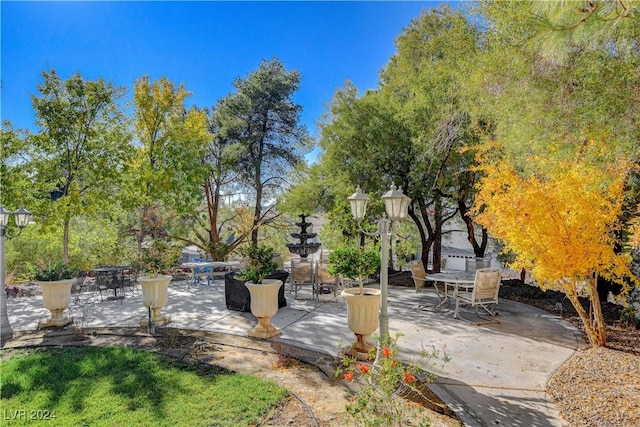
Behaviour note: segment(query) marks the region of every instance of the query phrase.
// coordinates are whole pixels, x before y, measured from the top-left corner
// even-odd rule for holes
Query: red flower
[[[391,349],[387,346],[384,346],[382,350],[382,356],[385,357],[390,357],[392,353]]]
[[[369,369],[370,368],[366,365],[361,363],[358,363],[357,366],[361,373],[366,374],[368,373]]]
[[[404,381],[410,383],[410,382],[414,382],[416,379],[415,377],[411,372],[407,371],[404,375]]]
[[[349,371],[344,373],[344,379],[347,381],[352,381],[353,379],[353,375],[354,375],[352,371]]]

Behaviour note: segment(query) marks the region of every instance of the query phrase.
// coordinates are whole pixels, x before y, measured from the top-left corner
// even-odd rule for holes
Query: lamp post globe
[[[363,194],[359,185],[356,189],[356,192],[347,198],[351,206],[352,215],[357,221],[361,221],[365,217],[366,213],[367,205],[369,199],[367,195]]]
[[[16,224],[19,228],[23,228],[28,224],[30,220],[32,215],[31,212],[24,208],[24,206],[21,206],[18,210],[13,213],[15,217]]]
[[[0,227],[3,233],[4,233],[5,227],[7,226],[11,212],[7,211],[1,206],[0,207]]]

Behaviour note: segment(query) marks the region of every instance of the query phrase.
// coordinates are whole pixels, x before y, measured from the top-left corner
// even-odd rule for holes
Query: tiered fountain
[[[291,253],[296,254],[305,259],[311,254],[317,252],[321,245],[321,243],[312,243],[307,241],[317,236],[317,233],[308,233],[307,228],[313,224],[305,221],[306,215],[302,214],[301,216],[301,222],[295,224],[301,228],[300,233],[292,233],[290,234],[293,238],[301,240],[299,243],[291,243],[285,244]]]

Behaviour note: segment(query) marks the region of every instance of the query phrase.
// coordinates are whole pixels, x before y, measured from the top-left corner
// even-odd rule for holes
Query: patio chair
[[[291,284],[294,295],[294,299],[297,299],[298,289],[299,287],[310,286],[312,293],[312,298],[313,300],[314,280],[314,266],[311,261],[304,259],[294,259],[291,260]]]
[[[193,284],[199,284],[201,279],[202,280],[206,279],[208,286],[212,280],[214,280],[212,274],[214,268],[208,267],[195,267],[193,271]],[[210,260],[205,259],[205,260],[196,257],[193,262],[205,262]]]
[[[322,249],[321,248],[319,260],[322,262],[327,263],[328,263],[328,259],[330,255],[332,252],[332,250]]]
[[[78,303],[80,297],[82,292],[88,290],[89,284],[86,280],[89,272],[85,270],[79,270],[76,275],[75,290],[76,296],[74,302]]]
[[[339,282],[336,277],[329,274],[328,270],[329,264],[322,261],[316,261],[315,278],[313,289],[314,299],[319,302],[319,296],[323,293],[333,293],[333,300],[337,303],[337,292],[340,287]]]
[[[137,278],[139,272],[133,268],[129,268],[123,272],[123,291],[125,288],[133,295],[138,295],[138,285]]]
[[[426,273],[422,260],[415,260],[410,262],[410,266],[414,283],[416,293],[429,290],[428,286],[429,282],[426,278]],[[447,294],[447,286],[445,283],[437,282],[431,282],[440,302],[433,308],[439,310],[444,302],[448,301]],[[419,305],[417,309],[429,308],[426,305]]]
[[[471,291],[461,290],[454,293],[453,297],[456,301],[454,317],[458,319],[467,320],[459,316],[459,309],[461,305],[469,305],[475,308],[475,312],[477,317],[484,321],[479,322],[472,322],[477,324],[496,323],[500,323],[497,320],[483,316],[479,313],[479,308],[481,308],[494,318],[497,314],[490,306],[498,304],[498,297],[501,280],[501,270],[496,268],[485,268],[476,270],[474,285]]]

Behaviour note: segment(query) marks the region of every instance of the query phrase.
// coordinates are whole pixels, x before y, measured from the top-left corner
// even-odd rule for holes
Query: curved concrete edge
[[[465,426],[474,427],[484,427],[488,425],[477,417],[466,403],[459,399],[456,395],[451,393],[444,385],[439,384],[438,378],[433,383],[429,384],[428,388],[450,408]]]

